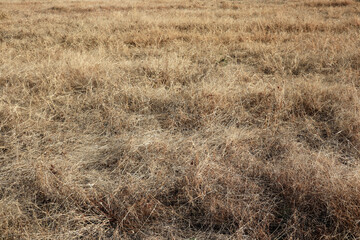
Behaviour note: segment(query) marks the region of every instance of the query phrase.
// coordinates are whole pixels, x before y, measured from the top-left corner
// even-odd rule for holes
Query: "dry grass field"
[[[0,0],[0,239],[275,239],[360,239],[360,2],[355,0],[192,0],[36,1]]]

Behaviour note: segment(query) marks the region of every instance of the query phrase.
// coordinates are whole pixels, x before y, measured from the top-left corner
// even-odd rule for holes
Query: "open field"
[[[349,0],[243,0],[194,0],[34,1],[0,0],[0,239],[297,239],[355,239],[360,237],[360,2]]]

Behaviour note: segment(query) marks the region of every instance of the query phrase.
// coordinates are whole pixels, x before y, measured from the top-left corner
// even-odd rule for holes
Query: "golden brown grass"
[[[120,1],[17,1],[1,0],[0,5],[0,239],[292,239],[352,239],[360,237],[360,2],[351,0],[263,1],[134,0]]]

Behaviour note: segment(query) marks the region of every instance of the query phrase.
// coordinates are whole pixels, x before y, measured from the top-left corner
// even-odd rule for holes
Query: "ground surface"
[[[260,1],[171,0],[129,1],[20,1],[0,0],[0,239],[107,239],[320,239],[360,239],[360,3],[352,0]]]

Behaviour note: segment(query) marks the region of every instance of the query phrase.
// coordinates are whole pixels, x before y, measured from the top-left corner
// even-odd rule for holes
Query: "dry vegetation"
[[[27,1],[0,0],[0,239],[296,239],[353,239],[360,237],[360,2],[348,0],[276,0],[202,1],[198,0],[56,1]]]

